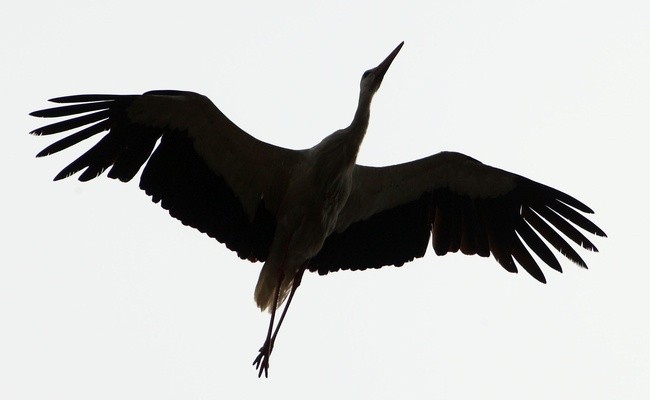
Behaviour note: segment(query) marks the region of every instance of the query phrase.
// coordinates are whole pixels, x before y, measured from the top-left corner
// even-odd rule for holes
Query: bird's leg
[[[287,299],[285,306],[279,320],[272,337],[271,338],[271,348],[272,348],[279,331],[281,325],[285,317],[292,300],[297,289],[301,282],[302,277],[306,267],[302,267],[297,273],[294,278],[292,284],[292,288]]]
[[[270,321],[265,341],[253,363],[258,371],[258,377],[261,377],[263,371],[267,379],[268,377],[269,360],[272,349],[273,343],[272,339],[275,335],[272,336],[274,321],[278,303],[280,289],[284,274],[280,274],[278,283],[276,286],[271,314]]]
[[[269,360],[277,335],[296,291],[301,282],[305,267],[302,267],[297,273],[293,280],[291,289],[282,313],[274,330],[272,336],[271,334],[275,313],[277,308],[277,304],[279,293],[278,289],[275,294],[274,305],[271,317],[271,321],[269,327],[266,340],[253,364],[259,371],[258,376],[260,378],[263,370],[266,378],[268,376]]]

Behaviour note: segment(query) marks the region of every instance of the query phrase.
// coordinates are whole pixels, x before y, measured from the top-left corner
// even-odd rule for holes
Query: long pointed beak
[[[397,55],[404,44],[403,40],[387,57],[384,61],[383,61],[375,68],[375,72],[377,77],[380,81],[382,80],[389,67]]]

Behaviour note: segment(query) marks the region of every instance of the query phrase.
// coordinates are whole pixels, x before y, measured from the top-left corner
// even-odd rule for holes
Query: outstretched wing
[[[153,91],[140,95],[81,95],[56,98],[51,102],[70,104],[30,113],[38,117],[73,117],[35,130],[31,134],[47,135],[84,128],[52,144],[36,156],[44,156],[58,152],[102,132],[108,131],[93,147],[61,171],[54,180],[64,178],[83,170],[79,178],[82,182],[93,179],[109,168],[108,176],[125,182],[131,180],[145,164],[139,186],[174,217],[225,244],[242,258],[252,260],[266,260],[275,228],[275,214],[283,195],[293,166],[303,156],[303,152],[281,148],[259,141],[236,126],[206,97],[195,93],[175,91]]]
[[[310,261],[310,270],[324,274],[341,269],[359,270],[390,265],[400,265],[424,255],[431,235],[433,248],[438,255],[460,251],[467,255],[493,256],[509,272],[518,272],[514,260],[539,281],[545,282],[545,277],[528,249],[532,250],[542,261],[552,268],[561,271],[560,264],[544,240],[568,258],[582,267],[586,267],[584,261],[559,233],[588,250],[598,250],[575,226],[599,236],[605,236],[604,232],[581,213],[594,213],[589,207],[565,193],[518,175],[485,165],[474,159],[459,153],[444,152],[408,163],[382,168],[355,166],[353,188],[348,201],[339,217],[336,230],[326,241],[320,253]]]

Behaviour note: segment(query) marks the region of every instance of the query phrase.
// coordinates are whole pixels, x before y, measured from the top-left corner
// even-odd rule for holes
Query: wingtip
[[[576,260],[575,259],[571,259],[571,261],[578,265],[578,267],[585,269],[588,269],[588,267],[586,263],[580,258]]]
[[[48,101],[56,103],[84,103],[91,102],[104,101],[115,100],[122,96],[118,95],[100,94],[81,94],[79,95],[73,95],[57,97],[49,99]]]
[[[599,237],[602,237],[607,238],[607,234],[600,228],[594,224],[593,223],[591,229],[586,229],[589,233],[593,234]],[[596,247],[594,246],[592,245],[592,247]]]
[[[61,96],[59,97],[51,98],[46,101],[57,103],[67,103],[66,99],[67,99],[74,96]]]
[[[61,171],[54,177],[53,181],[57,181],[65,179],[71,176],[78,171],[71,171],[67,168],[66,168]]]
[[[537,265],[521,265],[522,268],[537,281],[543,284],[544,284],[548,283],[545,276],[541,270]]]

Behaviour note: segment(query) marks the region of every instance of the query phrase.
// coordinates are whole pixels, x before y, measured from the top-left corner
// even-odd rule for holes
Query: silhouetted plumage
[[[309,150],[290,150],[259,141],[236,126],[207,98],[196,93],[168,90],[147,92],[142,95],[81,95],[55,98],[50,101],[66,105],[31,113],[38,117],[70,117],[64,120],[32,131],[37,135],[48,135],[83,128],[51,145],[37,155],[42,156],[61,151],[99,133],[106,132],[99,142],[56,175],[55,181],[80,172],[79,180],[87,182],[109,169],[108,177],[127,182],[144,166],[139,187],[176,218],[225,244],[243,259],[264,262],[254,294],[259,308],[272,312],[266,342],[255,362],[260,374],[268,374],[268,362],[276,335],[305,269],[323,274],[340,270],[360,270],[403,264],[424,255],[430,240],[437,255],[455,252],[486,257],[491,254],[506,271],[517,272],[516,262],[538,281],[545,282],[544,274],[530,251],[551,268],[561,271],[560,263],[546,243],[583,268],[585,263],[566,239],[595,252],[596,248],[581,231],[605,237],[605,233],[583,215],[593,210],[569,195],[526,178],[484,164],[460,153],[443,152],[413,162],[385,167],[357,166],[356,156],[368,126],[370,103],[386,72],[402,46],[403,42],[377,67],[363,73],[358,106],[350,126],[333,133]],[[287,304],[273,332],[275,311],[287,297]]]

